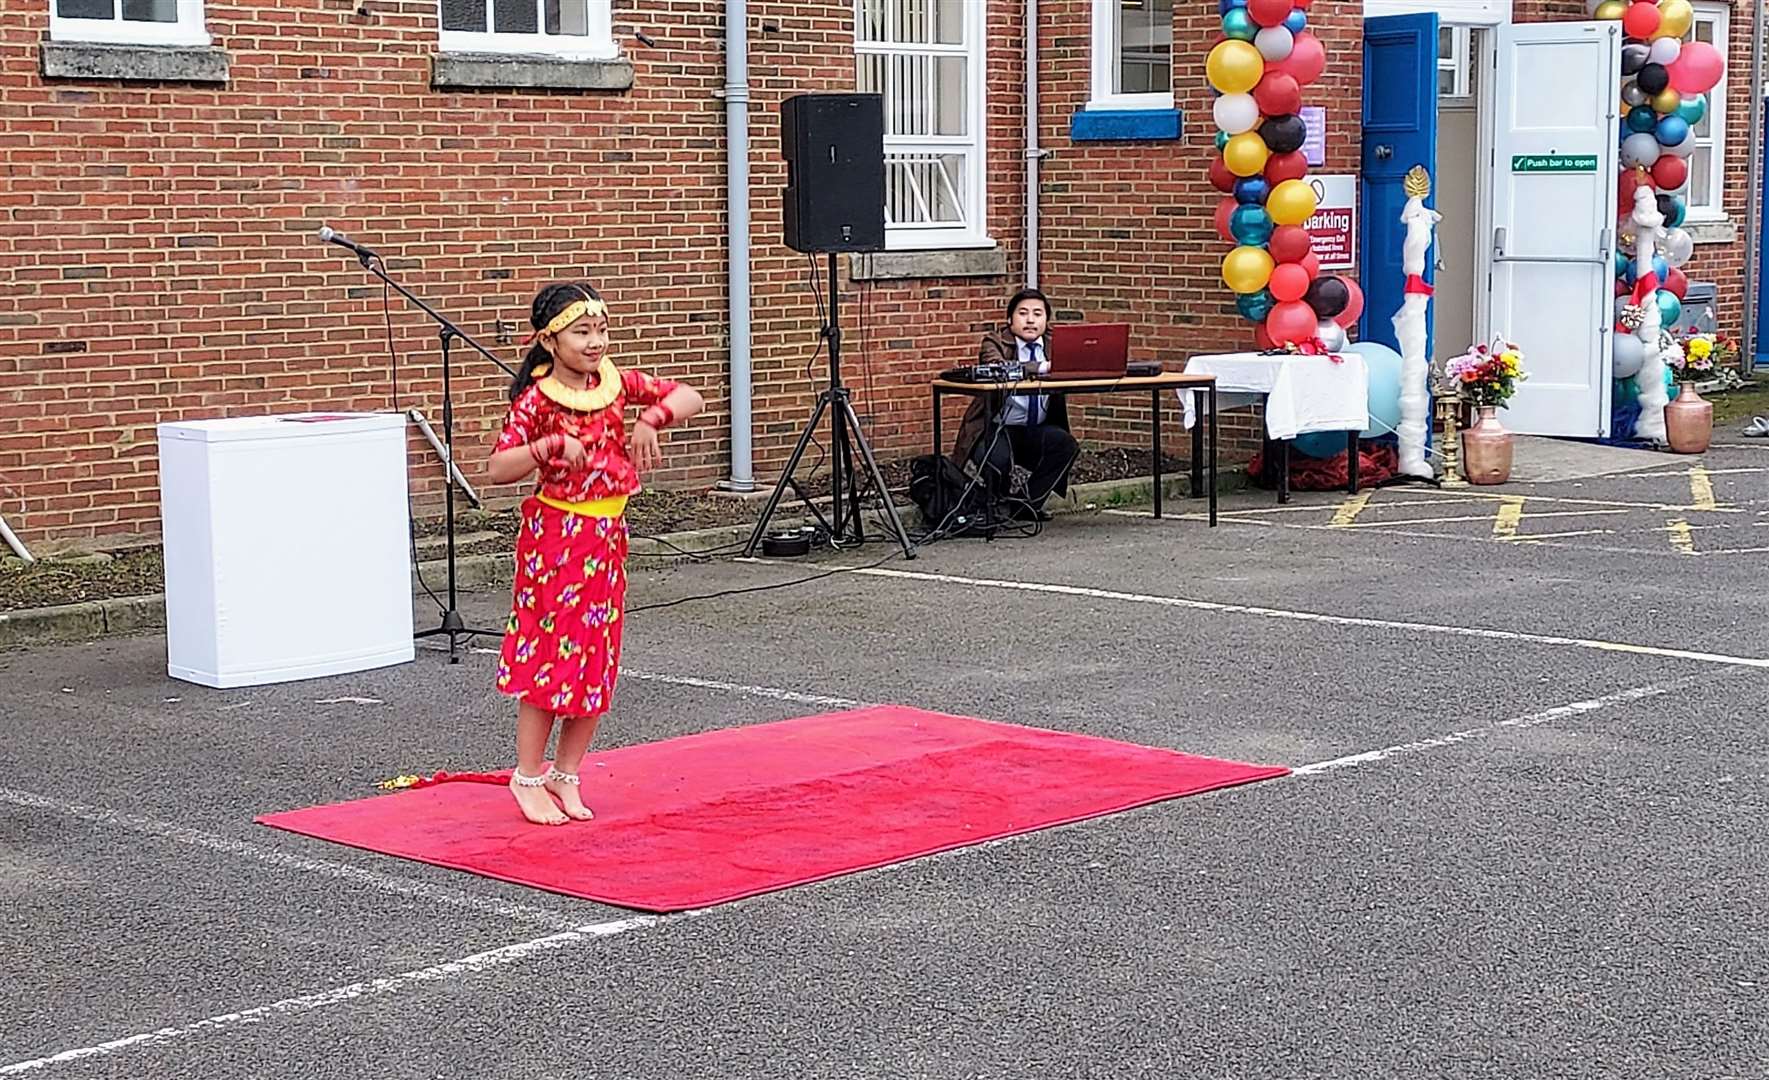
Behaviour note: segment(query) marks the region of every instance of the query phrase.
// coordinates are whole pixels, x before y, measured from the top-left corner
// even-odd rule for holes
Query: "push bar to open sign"
[[[1550,172],[1561,173],[1574,172],[1593,173],[1597,171],[1598,159],[1596,155],[1515,155],[1512,159],[1512,168],[1514,172]]]

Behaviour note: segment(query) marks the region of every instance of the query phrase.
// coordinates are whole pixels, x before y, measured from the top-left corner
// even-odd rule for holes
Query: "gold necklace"
[[[569,409],[584,413],[600,411],[613,403],[621,392],[621,377],[619,369],[605,356],[600,362],[595,384],[581,389],[568,386],[557,379],[548,367],[546,375],[536,383],[540,392],[551,400]]]

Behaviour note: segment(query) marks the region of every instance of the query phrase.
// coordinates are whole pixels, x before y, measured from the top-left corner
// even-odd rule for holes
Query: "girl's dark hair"
[[[537,337],[524,357],[511,386],[510,397],[513,402],[535,382],[535,370],[551,362],[551,356],[539,340],[538,333],[571,304],[584,299],[601,300],[595,288],[586,282],[565,282],[545,286],[536,295],[531,306],[530,320]]]
[[[1043,304],[1047,319],[1053,318],[1053,309],[1049,300],[1043,292],[1036,288],[1027,287],[1014,294],[1007,304],[1006,313],[1010,320],[1019,305],[1028,300],[1036,300]]]

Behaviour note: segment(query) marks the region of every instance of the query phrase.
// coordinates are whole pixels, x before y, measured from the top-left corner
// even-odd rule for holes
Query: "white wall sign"
[[[1314,241],[1314,249],[1322,269],[1347,269],[1356,265],[1357,210],[1358,184],[1356,175],[1331,174],[1308,176],[1307,181],[1316,193],[1317,213],[1304,225]]]

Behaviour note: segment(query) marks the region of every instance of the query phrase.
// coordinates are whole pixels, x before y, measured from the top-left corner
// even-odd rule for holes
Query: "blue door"
[[[1436,178],[1438,15],[1427,13],[1365,19],[1364,25],[1362,126],[1364,131],[1360,186],[1359,271],[1365,306],[1358,326],[1358,337],[1400,349],[1391,321],[1403,301],[1405,277],[1402,267],[1402,242],[1405,230],[1399,219],[1407,198],[1402,187],[1405,174],[1419,164],[1434,178],[1433,194],[1426,204],[1434,207]],[[1435,252],[1427,254],[1424,279],[1434,279]],[[1426,357],[1431,358],[1432,316],[1428,313]]]

